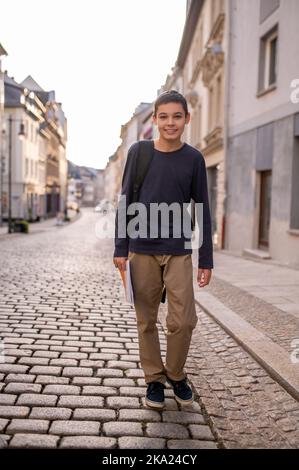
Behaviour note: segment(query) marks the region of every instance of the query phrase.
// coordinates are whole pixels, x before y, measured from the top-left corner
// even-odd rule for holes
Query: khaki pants
[[[192,332],[196,325],[198,320],[196,315],[193,286],[193,271],[191,255],[151,255],[129,252],[128,258],[130,262],[135,299],[135,304],[139,341],[139,349],[141,365],[145,375],[145,382],[158,381],[165,383],[165,373],[173,380],[183,380],[186,376],[183,368],[185,364],[191,340]],[[161,356],[157,325],[156,326],[163,285],[165,282],[168,304],[168,312],[166,320],[167,332],[167,344],[166,363],[164,368]]]

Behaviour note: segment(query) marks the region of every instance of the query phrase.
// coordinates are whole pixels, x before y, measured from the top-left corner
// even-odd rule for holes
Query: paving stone
[[[51,359],[50,362],[50,366],[54,366],[69,367],[78,366],[78,360],[74,359],[59,358],[57,359]]]
[[[146,387],[120,387],[119,390],[120,395],[129,396],[144,397],[146,394]],[[166,393],[166,390],[165,391]]]
[[[126,397],[108,397],[107,400],[107,404],[109,408],[138,408],[139,406],[139,402],[138,398]]]
[[[58,436],[53,436],[42,434],[25,434],[19,433],[21,434],[15,434],[12,438],[9,444],[9,447],[14,448],[56,448],[60,437]]]
[[[120,379],[116,378],[104,378],[103,381],[103,385],[106,386],[110,386],[119,388],[120,387],[126,387],[135,386],[135,383],[133,379],[121,378]]]
[[[28,416],[30,411],[30,407],[20,406],[14,406],[8,405],[10,406],[0,406],[0,417],[5,418],[15,418],[13,417],[20,418],[24,418]]]
[[[49,434],[63,435],[67,435],[71,436],[78,435],[82,436],[91,435],[98,435],[100,431],[100,423],[93,421],[84,421],[82,420],[78,421],[74,420],[64,421],[60,420],[52,422],[51,426],[49,430]]]
[[[26,383],[19,383],[11,382],[6,385],[5,389],[5,393],[14,393],[18,394],[27,393],[40,393],[42,388],[42,386],[38,384]]]
[[[192,439],[194,440],[171,440],[173,439],[169,440],[168,439],[167,446],[169,449],[217,449],[217,445],[212,441],[203,441]]]
[[[30,373],[32,374],[41,375],[50,375],[59,376],[61,372],[62,368],[61,367],[49,366],[34,366],[30,369]]]
[[[78,352],[62,352],[61,356],[59,356],[63,359],[71,359],[78,360],[78,361],[83,359],[87,359],[88,357],[88,353]],[[68,350],[67,348],[66,351]]]
[[[7,448],[8,446],[8,436],[6,436],[0,435],[0,449]]]
[[[37,365],[48,365],[50,360],[49,358],[33,357],[24,357],[19,359],[18,364]]]
[[[10,434],[25,433],[47,433],[49,426],[49,421],[40,419],[13,419],[7,428],[6,433]]]
[[[58,358],[59,354],[58,352],[52,351],[38,350],[33,353],[33,356],[40,357],[45,357],[50,359],[53,358]]]
[[[140,423],[124,422],[107,422],[103,424],[103,432],[104,432],[106,436],[113,436],[117,437],[128,436],[142,436],[143,434],[142,427]]]
[[[35,394],[31,394],[27,393],[26,394],[22,394],[20,395],[16,404],[18,405],[39,406],[55,406],[57,401],[58,397],[54,395]]]
[[[44,394],[53,394],[58,396],[63,395],[79,395],[81,390],[82,389],[78,386],[71,385],[49,384],[51,385],[46,385],[43,391]]]
[[[31,383],[35,381],[36,377],[36,375],[24,374],[9,374],[5,377],[4,381],[5,383],[16,382],[21,383],[26,382]]]
[[[118,390],[116,388],[101,386],[83,386],[82,393],[82,395],[98,395],[107,396],[116,395],[118,394]]]
[[[91,385],[95,386],[100,385],[102,384],[102,380],[101,378],[93,377],[74,377],[72,380],[72,384],[81,386],[87,385]]]
[[[15,338],[6,336],[5,339],[5,345],[10,344],[16,345],[17,344],[32,344],[34,341],[34,339],[26,338]]]
[[[51,421],[56,420],[69,420],[72,414],[72,410],[67,408],[47,407],[34,407],[34,409],[33,407],[29,416],[30,419],[43,419]]]
[[[131,369],[138,366],[136,362],[120,361],[108,361],[107,366],[107,367],[116,369],[120,369],[124,370]]]
[[[5,428],[9,422],[9,420],[0,418],[0,432],[3,432]]]
[[[146,434],[150,437],[156,437],[165,438],[169,439],[174,438],[188,439],[189,435],[188,430],[183,426],[179,424],[167,423],[150,423],[146,425]]]
[[[27,372],[30,366],[26,365],[10,364],[6,364],[0,363],[0,372],[5,373],[13,373],[17,374],[19,373],[23,374]],[[30,372],[33,373],[35,372]]]
[[[60,396],[57,404],[58,407],[80,408],[84,407],[89,408],[98,408],[96,407],[102,408],[104,405],[104,400],[102,397],[86,396],[74,396],[69,395],[65,396]]]
[[[117,354],[113,354],[97,353],[91,353],[89,357],[90,360],[101,360],[105,361],[112,360],[116,360],[118,359],[118,355]]]
[[[129,378],[144,378],[144,374],[142,370],[138,369],[129,369],[125,370],[125,375]]]
[[[109,350],[109,353],[117,353],[114,351],[120,351],[120,353],[125,353],[126,351],[125,347],[122,347],[122,345],[118,343],[116,343],[105,341],[101,341],[103,342],[97,342],[95,343],[95,347],[100,348],[102,352],[103,349],[108,350]]]
[[[59,448],[74,449],[80,448],[93,449],[95,448],[100,449],[112,449],[116,448],[117,444],[117,439],[108,437],[84,436],[77,436],[75,437],[63,437],[60,443]]]
[[[191,424],[193,425],[189,425],[189,429],[193,438],[197,439],[206,440],[214,440],[214,437],[210,430],[209,426],[205,425],[195,425]]]
[[[0,393],[0,405],[12,405],[16,402],[17,396],[17,395],[10,394],[6,394],[2,393],[1,395]]]
[[[190,412],[178,411],[180,412],[170,411],[163,411],[162,414],[162,418],[163,422],[183,424],[205,424],[205,421],[202,415],[198,413]]]
[[[73,415],[73,419],[78,420],[94,420],[102,422],[116,420],[116,411],[114,410],[103,409],[89,408],[79,408],[74,410]]]
[[[120,437],[118,441],[119,448],[122,449],[164,449],[166,445],[165,440],[165,439],[152,438],[142,437],[130,436],[126,436],[128,437]]]
[[[161,421],[161,417],[160,412],[153,410],[128,409],[120,409],[119,411],[119,415],[118,419],[121,421],[128,421],[147,422],[145,421],[154,422],[159,422]]]
[[[65,376],[71,377],[82,376],[92,376],[93,374],[93,370],[90,368],[69,367],[65,367],[63,370],[62,375]]]
[[[97,369],[96,376],[99,377],[103,377],[116,378],[123,377],[124,373],[122,370],[116,369],[99,369],[98,371]]]
[[[126,361],[136,363],[136,362],[138,363],[140,362],[140,358],[139,351],[135,351],[137,352],[134,354],[122,354],[119,359],[122,361]]]
[[[45,384],[55,384],[60,385],[58,384],[65,385],[69,384],[69,383],[71,379],[66,377],[57,377],[49,375],[38,375],[35,381],[36,383]]]

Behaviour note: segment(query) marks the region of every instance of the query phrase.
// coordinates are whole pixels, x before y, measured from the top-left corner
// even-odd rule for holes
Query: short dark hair
[[[154,116],[156,116],[158,108],[160,105],[165,104],[172,102],[180,103],[182,106],[186,116],[188,113],[188,107],[187,102],[184,96],[180,93],[175,90],[170,90],[164,92],[158,96],[154,104]]]

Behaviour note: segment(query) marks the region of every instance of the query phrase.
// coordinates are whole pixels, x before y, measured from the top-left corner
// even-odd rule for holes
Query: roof
[[[6,51],[0,42],[0,56],[3,56],[8,55]]]
[[[6,72],[4,75],[4,79],[5,103],[5,107],[21,107],[20,98],[23,91],[23,87],[20,86],[13,78],[8,76]]]
[[[198,20],[204,1],[205,0],[191,0],[191,3],[189,3],[188,8],[187,15],[185,23],[182,37],[178,55],[176,62],[176,66],[183,68],[189,51]]]
[[[39,91],[41,92],[46,91],[31,77],[33,76],[29,75],[19,84],[25,88],[27,88],[32,91]]]

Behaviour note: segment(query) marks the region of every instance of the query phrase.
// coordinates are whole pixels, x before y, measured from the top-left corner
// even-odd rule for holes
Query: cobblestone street
[[[299,404],[289,393],[270,377],[266,371],[217,323],[197,305],[199,321],[194,332],[186,369],[197,399],[192,405],[181,407],[174,399],[172,389],[166,388],[166,408],[161,412],[148,409],[143,402],[146,389],[139,363],[137,331],[134,308],[124,302],[124,295],[119,274],[112,264],[113,245],[111,240],[99,240],[94,233],[99,215],[86,208],[79,219],[66,226],[31,234],[0,237],[0,334],[4,351],[0,365],[0,447],[87,448],[201,449],[208,448],[299,448]],[[161,307],[159,328],[162,351],[166,351],[165,326],[166,305]],[[218,280],[217,289],[224,289]]]

